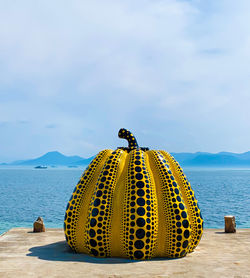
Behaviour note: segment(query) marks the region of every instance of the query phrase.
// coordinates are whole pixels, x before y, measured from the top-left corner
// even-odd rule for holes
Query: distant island
[[[83,158],[79,156],[66,156],[57,151],[53,151],[45,154],[44,155],[34,159],[25,160],[21,160],[15,161],[11,163],[3,163],[0,165],[17,166],[31,166],[44,165],[53,167],[60,166],[65,166],[72,167],[72,168],[76,166],[85,166],[89,164],[94,157],[84,158]]]
[[[228,152],[222,152],[214,154],[210,153],[201,152],[191,153],[171,153],[180,164],[181,166],[188,167],[250,167],[250,151],[240,154]],[[83,158],[79,156],[66,156],[61,153],[57,151],[53,151],[47,153],[40,157],[34,159],[24,160],[15,161],[11,163],[4,163],[0,164],[0,165],[17,166],[31,166],[44,165],[53,167],[60,166],[67,166],[73,168],[79,166],[87,166],[92,160],[95,156],[87,158]]]
[[[171,153],[180,164],[181,166],[198,167],[250,167],[250,150],[249,152],[241,153],[221,152],[215,154],[202,152],[190,153]]]

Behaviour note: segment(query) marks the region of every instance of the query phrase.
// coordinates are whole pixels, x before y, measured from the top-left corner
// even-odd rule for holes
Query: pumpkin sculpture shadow
[[[33,247],[29,249],[30,253],[26,254],[26,256],[35,257],[42,260],[53,261],[65,261],[80,262],[84,262],[98,264],[114,264],[133,263],[137,263],[141,261],[136,260],[132,260],[120,258],[100,258],[94,257],[84,254],[78,254],[72,251],[69,247],[65,241],[59,241],[54,243],[41,246]],[[155,258],[151,261],[163,260],[165,261],[172,260],[174,259],[162,258]]]
[[[54,243],[41,246],[33,247],[29,249],[30,253],[29,253],[25,256],[37,257],[42,260],[55,261],[63,261],[84,262],[100,264],[111,264],[130,263],[137,262],[139,261],[128,260],[130,259],[114,258],[98,258],[94,257],[84,254],[78,254],[72,251],[69,247],[65,241],[59,241]]]

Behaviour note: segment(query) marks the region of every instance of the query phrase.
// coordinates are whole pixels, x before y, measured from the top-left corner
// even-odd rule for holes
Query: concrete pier
[[[45,233],[32,233],[32,229],[22,228],[15,228],[0,236],[0,277],[83,277],[99,277],[97,278],[106,277],[112,278],[131,277],[142,278],[153,277],[158,278],[177,277],[250,277],[250,229],[238,229],[237,233],[227,234],[222,230],[210,229],[206,229],[199,245],[194,252],[181,259],[156,259],[149,261],[133,261],[116,258],[104,259],[96,258],[81,254],[72,253],[69,249],[64,239],[63,229],[47,229]]]

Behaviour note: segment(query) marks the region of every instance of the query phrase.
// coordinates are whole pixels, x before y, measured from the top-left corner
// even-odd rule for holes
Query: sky
[[[104,149],[115,149],[119,146],[126,146],[126,142],[117,136],[119,128],[127,128],[133,132],[140,146],[155,149],[163,149],[170,152],[195,152],[200,151],[216,153],[222,151],[245,152],[250,150],[250,0],[216,0],[190,1],[164,0],[104,0],[6,1],[0,0],[0,162],[37,157],[49,151],[59,151],[67,155],[91,156]]]

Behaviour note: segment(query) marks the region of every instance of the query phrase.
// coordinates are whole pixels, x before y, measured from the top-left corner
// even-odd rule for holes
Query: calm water
[[[82,169],[51,169],[47,170],[25,169],[0,169],[0,234],[13,227],[32,227],[34,221],[39,216],[43,216],[46,227],[63,227],[64,214],[67,203],[76,184],[83,171]],[[236,216],[237,227],[246,228],[250,228],[250,170],[184,170],[196,194],[202,213],[205,223],[205,228],[224,228],[224,215],[232,214]]]

